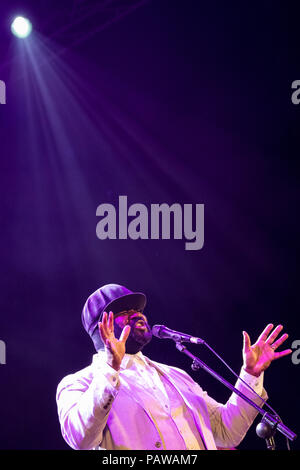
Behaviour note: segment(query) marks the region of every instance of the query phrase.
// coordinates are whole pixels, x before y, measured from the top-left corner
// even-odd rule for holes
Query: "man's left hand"
[[[262,372],[268,368],[272,361],[290,354],[293,350],[289,349],[279,352],[275,352],[278,347],[288,338],[288,334],[284,334],[275,341],[275,340],[283,328],[282,324],[277,326],[271,334],[274,324],[268,324],[257,340],[255,344],[251,345],[250,337],[244,330],[243,334],[244,338],[243,351],[243,358],[244,362],[243,366],[244,370],[250,374],[258,377]]]

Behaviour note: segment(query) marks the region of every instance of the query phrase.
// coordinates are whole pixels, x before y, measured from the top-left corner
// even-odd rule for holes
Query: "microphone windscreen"
[[[154,325],[152,328],[152,334],[157,337],[160,338],[161,336],[160,332],[162,325]]]

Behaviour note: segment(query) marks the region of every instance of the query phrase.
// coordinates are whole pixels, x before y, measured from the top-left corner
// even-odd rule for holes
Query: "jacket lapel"
[[[188,396],[178,386],[177,382],[179,377],[185,387],[192,394],[194,393],[192,389],[186,381],[180,377],[176,376],[174,370],[170,367],[150,360],[148,357],[144,356],[147,362],[152,365],[162,374],[168,379],[177,391],[184,401],[186,405],[193,415],[195,422],[203,440],[204,444],[208,450],[217,450],[209,422],[205,422],[204,416],[207,416],[207,420],[209,421],[206,405],[202,397],[198,395],[198,403],[196,404],[191,402]],[[121,368],[124,373],[122,376],[123,386],[118,393],[124,392],[140,405],[149,418],[153,423],[155,425],[151,415],[151,410],[146,409],[144,402],[138,393],[132,393],[132,383],[136,382],[136,377],[133,378],[130,373],[128,374],[129,369],[126,370],[126,364],[122,364]]]
[[[195,404],[196,403],[192,404],[189,399],[183,391],[177,386],[177,382],[172,380],[174,377],[174,371],[168,366],[164,365],[151,361],[147,358],[150,364],[151,363],[163,374],[169,379],[171,383],[180,395],[191,412],[194,418],[197,427],[201,435],[205,445],[208,450],[216,450],[216,446],[210,426],[204,421],[203,415],[207,415],[207,410],[205,402],[199,397],[202,403],[197,402],[201,408],[200,412],[195,413]],[[193,393],[193,391],[186,382],[181,379],[186,387],[188,388],[189,392]]]

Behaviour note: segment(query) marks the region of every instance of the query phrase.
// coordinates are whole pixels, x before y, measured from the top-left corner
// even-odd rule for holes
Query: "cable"
[[[204,341],[203,343],[220,361],[228,368],[230,372],[256,395],[258,396],[260,400],[262,400],[263,404],[267,406],[274,414],[277,419],[281,422],[282,422],[282,420],[278,414],[261,396],[246,382],[234,371],[232,369],[226,362],[223,358],[218,355],[211,346]],[[289,451],[290,449],[289,440],[290,439],[286,438],[287,442],[287,447]]]

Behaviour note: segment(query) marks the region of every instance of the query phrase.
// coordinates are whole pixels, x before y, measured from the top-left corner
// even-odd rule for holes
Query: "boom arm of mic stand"
[[[199,367],[203,369],[215,378],[230,390],[235,393],[243,399],[250,405],[256,409],[264,418],[286,437],[292,441],[296,439],[297,435],[275,417],[272,414],[268,413],[245,395],[239,390],[213,370],[209,367],[202,361],[191,353],[182,343],[176,341],[176,347],[179,351],[183,353],[193,360]]]

